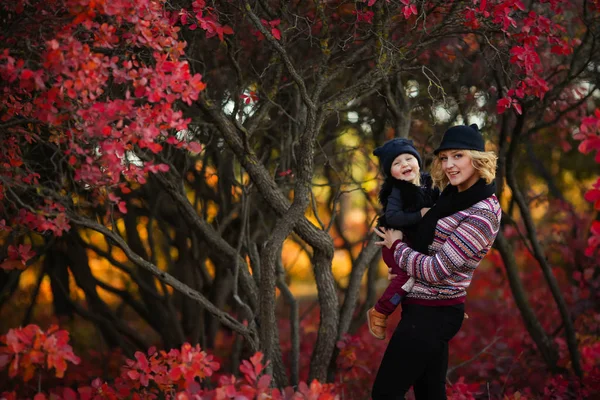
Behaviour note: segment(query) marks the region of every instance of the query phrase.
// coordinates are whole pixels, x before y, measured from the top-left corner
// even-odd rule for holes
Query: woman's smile
[[[442,151],[439,156],[442,163],[442,167],[452,186],[456,186],[459,192],[467,189],[475,183],[479,178],[479,174],[473,165],[471,157],[464,150],[448,150],[446,151]]]

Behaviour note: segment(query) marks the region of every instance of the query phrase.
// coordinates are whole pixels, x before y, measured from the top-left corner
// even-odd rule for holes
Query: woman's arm
[[[395,262],[411,276],[424,281],[435,283],[443,280],[451,275],[454,271],[483,250],[489,247],[495,238],[499,228],[498,216],[494,212],[482,210],[482,212],[469,216],[461,222],[434,256],[425,255],[412,249],[404,242],[395,242],[392,248]]]
[[[404,228],[418,223],[422,217],[420,210],[415,212],[407,212],[403,211],[403,203],[400,188],[394,187],[388,198],[385,214],[386,221],[388,225],[398,228]]]

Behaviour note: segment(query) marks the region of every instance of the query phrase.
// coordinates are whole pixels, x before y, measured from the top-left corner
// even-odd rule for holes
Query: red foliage
[[[54,369],[56,377],[62,378],[67,368],[67,361],[79,365],[80,359],[73,352],[69,343],[69,333],[64,330],[59,330],[57,326],[52,326],[45,332],[35,325],[29,325],[19,329],[12,329],[5,335],[0,338],[0,342],[5,345],[0,348],[0,370],[9,364],[9,374],[10,378],[19,376],[26,382],[33,378],[37,370],[49,370]]]
[[[43,176],[24,161],[23,149],[34,143],[48,144],[69,167],[75,184],[91,192],[92,205],[109,204],[122,213],[128,212],[121,196],[132,185],[144,184],[148,173],[167,172],[168,166],[147,161],[127,162],[126,154],[140,148],[156,154],[169,145],[198,153],[202,147],[177,136],[189,126],[176,102],[192,104],[206,87],[201,75],[192,73],[185,57],[186,43],[179,40],[179,24],[188,30],[202,29],[207,36],[223,41],[234,29],[220,22],[217,12],[203,0],[193,0],[189,9],[167,12],[163,0],[57,0],[44,3],[19,0],[0,4],[4,18],[18,20],[26,11],[28,15],[13,38],[3,38],[0,50],[0,119],[4,133],[0,139],[0,201],[12,195],[11,191],[21,189],[36,193],[36,201],[25,208],[14,201],[1,203],[0,232],[25,229],[59,236],[71,228],[64,208],[40,182]],[[0,366],[7,369],[14,391],[2,394],[4,398],[28,397],[77,399],[174,397],[179,398],[318,398],[366,398],[386,343],[372,340],[364,327],[339,341],[338,373],[334,384],[306,383],[280,391],[273,388],[260,352],[240,366],[241,378],[216,374],[221,365],[199,347],[185,344],[178,350],[139,352],[108,380],[90,377],[90,370],[74,370],[72,376],[62,381],[66,387],[44,385],[42,394],[21,383],[54,369],[54,376],[62,379],[68,363],[80,363],[68,342],[68,332],[52,326],[46,333],[33,324],[21,329],[12,329],[1,339]],[[600,314],[588,308],[576,318],[584,377],[581,381],[570,375],[552,375],[545,370],[513,301],[499,257],[493,252],[477,273],[469,290],[468,319],[451,345],[451,369],[448,397],[458,399],[489,397],[511,399],[538,398],[590,398],[600,394],[599,342]],[[544,97],[552,83],[543,79],[544,62],[571,54],[578,39],[570,39],[563,27],[548,15],[563,16],[573,2],[558,0],[535,1],[529,11],[520,0],[479,0],[464,9],[464,26],[472,30],[489,25],[499,30],[515,74],[506,88],[491,88],[502,94],[496,106],[499,114],[511,109],[522,114],[521,100]],[[554,270],[570,307],[592,300],[600,285],[595,260],[600,244],[600,222],[593,221],[584,260],[576,264],[577,245],[557,246],[554,252],[577,267],[568,281],[564,269]],[[546,331],[558,330],[559,317],[546,289],[538,284],[541,272],[537,268],[522,271],[529,298]],[[578,150],[585,154],[595,152],[595,160],[600,164],[600,110],[580,121]],[[302,320],[301,379],[306,380],[318,321],[318,309]],[[29,244],[9,244],[8,259],[0,265],[2,269],[22,269],[35,254]],[[360,7],[340,8],[340,12],[355,16],[353,23],[373,24],[375,0],[363,0]],[[415,20],[426,2],[401,0],[399,20]],[[285,31],[280,19],[262,20],[262,24],[278,42]],[[545,117],[552,121],[554,110],[564,109],[582,94],[573,89],[573,94],[549,108]],[[600,211],[600,178],[584,196]],[[561,366],[568,368],[568,354],[564,341],[557,336]],[[262,101],[255,92],[240,95],[246,104]],[[535,264],[528,253],[519,251],[523,266]],[[595,0],[588,5],[600,11],[600,2]],[[315,35],[323,28],[318,21],[313,27]],[[265,38],[260,32],[254,32],[257,42]],[[289,347],[283,343],[284,356],[289,356]]]
[[[501,114],[513,107],[518,114],[523,113],[519,99],[523,99],[527,96],[542,98],[549,89],[548,83],[541,76],[544,70],[541,60],[541,56],[546,54],[549,47],[551,53],[558,55],[566,55],[571,54],[577,41],[570,41],[564,38],[564,27],[544,15],[546,11],[544,7],[526,9],[524,3],[520,0],[507,0],[492,2],[481,0],[478,8],[467,8],[465,14],[465,25],[472,29],[479,29],[483,23],[494,23],[506,37],[513,41],[509,50],[511,56],[510,61],[515,67],[515,78],[502,98],[497,101],[497,112]],[[562,13],[562,0],[549,1],[552,13]]]
[[[18,247],[11,245],[8,246],[8,259],[0,265],[0,267],[7,270],[14,269],[22,269],[26,268],[27,262],[31,258],[36,254],[31,249],[31,245],[27,244],[22,245],[18,245]]]
[[[582,153],[587,154],[591,152],[595,152],[595,159],[596,163],[600,163],[600,109],[596,109],[593,114],[583,119],[577,137],[581,142],[578,149]],[[600,248],[600,221],[593,221],[591,228],[591,235],[588,241],[588,246],[585,251],[586,256],[591,257],[595,256]],[[592,188],[586,192],[585,199],[594,204],[594,210],[600,210],[600,178],[598,178]]]
[[[176,386],[187,387],[192,386],[196,378],[200,380],[210,376],[219,368],[219,364],[213,361],[212,357],[203,352],[198,345],[194,347],[185,343],[180,350],[172,349],[167,353],[163,351],[158,352],[153,348],[148,350],[148,357],[143,353],[135,352],[135,360],[127,360],[126,365],[123,369],[122,378],[131,382],[130,386],[138,389],[143,386],[147,388],[152,380],[159,390],[163,391]]]
[[[479,268],[469,291],[467,310],[470,317],[450,345],[450,371],[447,392],[449,399],[501,398],[506,399],[555,399],[562,398],[585,399],[600,395],[600,342],[597,333],[600,329],[600,314],[589,309],[574,314],[584,373],[582,381],[570,374],[552,375],[546,368],[526,330],[512,296],[500,257],[493,251]],[[295,389],[278,390],[270,387],[273,378],[265,372],[268,365],[259,352],[240,365],[240,378],[220,373],[221,363],[198,347],[185,344],[179,349],[166,351],[151,349],[145,354],[138,351],[133,360],[126,360],[117,374],[94,379],[102,373],[95,361],[70,368],[67,378],[54,382],[46,379],[38,398],[91,399],[155,398],[160,397],[188,399],[194,398],[225,399],[240,397],[285,399],[298,398],[330,399],[339,398],[368,398],[373,380],[387,343],[373,339],[364,325],[354,334],[345,336],[338,344],[337,372],[333,384],[302,383]],[[35,349],[44,349],[45,354],[56,354],[68,360],[71,356],[67,333],[53,328],[45,333],[35,326],[28,326],[21,331],[11,330],[7,336],[13,338],[1,354],[19,355],[20,364],[16,375],[28,380],[33,376],[26,368],[25,359],[38,360]],[[560,323],[558,312],[547,299],[550,295],[546,286],[537,284],[542,278],[529,253],[520,248],[516,255],[522,265],[529,265],[521,274],[530,301],[546,331],[554,331]],[[300,379],[305,381],[319,319],[319,309],[314,309],[301,320]],[[575,310],[578,304],[593,295],[587,288],[593,281],[571,283],[561,268],[554,270],[570,308]],[[2,395],[7,398],[34,398],[31,386],[19,385],[19,380],[11,380],[13,391]],[[289,357],[288,323],[280,320],[280,333],[284,358]],[[569,369],[569,355],[564,340],[557,336],[561,366]],[[566,244],[559,254],[568,261],[579,248]],[[390,337],[400,315],[399,310],[391,317],[388,331]],[[47,363],[36,363],[36,371],[45,372],[53,367]],[[55,341],[36,341],[33,337],[57,336]],[[35,343],[47,343],[47,347],[35,347]],[[62,347],[62,351],[53,350],[52,346]]]
[[[224,35],[231,35],[234,33],[232,28],[229,26],[220,24],[213,8],[207,6],[205,0],[196,0],[192,2],[192,11],[183,9],[178,13],[181,24],[185,26],[187,25],[190,30],[194,30],[199,27],[205,31],[208,38],[217,35],[220,41],[224,41]]]
[[[158,398],[195,399],[203,398],[214,399],[248,399],[271,398],[275,400],[282,399],[332,400],[338,398],[335,385],[321,383],[314,381],[309,384],[301,381],[296,390],[290,387],[281,390],[271,387],[271,376],[264,371],[268,364],[263,363],[263,353],[257,353],[248,360],[244,360],[240,366],[241,380],[232,376],[221,375],[215,388],[209,380],[220,367],[219,363],[214,361],[212,356],[201,350],[198,345],[194,347],[186,343],[179,349],[173,349],[168,352],[150,349],[147,355],[137,351],[134,360],[127,360],[121,370],[121,374],[111,383],[98,378],[92,378],[91,383],[77,382],[77,388],[59,387],[51,388],[46,392],[38,391],[32,399],[79,399],[83,400],[100,399],[127,399]],[[45,333],[34,324],[20,330],[11,330],[3,340],[7,343],[7,347],[0,350],[6,354],[0,367],[4,368],[10,361],[9,376],[21,375],[24,381],[30,380],[36,370],[48,370],[55,368],[57,377],[62,378],[68,361],[78,364],[80,359],[73,354],[68,342],[68,333],[53,326]],[[2,393],[2,398],[10,399],[23,398],[24,394],[16,391]]]
[[[73,182],[91,193],[92,204],[113,204],[122,214],[128,211],[115,191],[126,192],[128,184],[143,184],[147,173],[166,172],[169,166],[149,162],[127,162],[127,154],[138,149],[157,153],[166,146],[186,148],[195,153],[202,149],[199,144],[182,140],[176,133],[186,129],[189,122],[174,105],[178,102],[191,104],[205,87],[201,74],[191,74],[188,62],[183,59],[185,43],[178,40],[178,28],[171,21],[162,1],[136,1],[60,0],[47,3],[3,2],[1,6],[3,13],[20,32],[14,36],[26,35],[29,39],[21,41],[3,37],[4,48],[0,48],[0,75],[1,81],[0,122],[8,124],[0,142],[0,172],[2,179],[0,186],[0,200],[9,195],[12,201],[2,202],[2,213],[9,217],[1,222],[0,229],[6,231],[11,226],[59,236],[70,228],[64,207],[57,202],[60,193],[41,183],[42,176],[24,158],[22,150],[27,145],[44,144],[68,164]],[[193,3],[195,17],[208,36],[232,34],[231,28],[220,25],[203,0]],[[5,269],[22,268],[32,254],[18,246],[1,266]],[[29,189],[39,195],[27,205],[15,199]],[[150,56],[143,58],[137,55],[141,49]],[[20,18],[24,12],[36,18]],[[74,188],[66,186],[67,193]],[[27,42],[27,49],[20,47]]]

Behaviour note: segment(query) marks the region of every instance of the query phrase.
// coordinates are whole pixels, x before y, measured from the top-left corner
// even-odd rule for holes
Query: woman
[[[377,244],[383,247],[384,260],[395,264],[415,279],[414,286],[402,303],[402,317],[389,343],[380,366],[372,391],[372,399],[400,399],[413,385],[416,399],[446,399],[445,386],[448,361],[448,343],[461,327],[463,321],[466,292],[476,268],[492,246],[500,226],[501,209],[495,194],[495,173],[497,156],[492,152],[486,152],[483,138],[476,125],[452,127],[445,132],[441,144],[434,152],[436,156],[430,171],[435,185],[443,190],[438,201],[422,219],[411,247],[402,241],[402,232],[395,230],[375,229],[376,234],[382,238]]]

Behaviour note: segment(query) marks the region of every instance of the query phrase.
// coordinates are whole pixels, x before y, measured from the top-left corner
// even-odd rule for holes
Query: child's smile
[[[391,170],[391,174],[395,179],[412,182],[414,183],[418,176],[419,176],[420,170],[417,158],[411,154],[407,153],[403,153],[396,157],[392,163]]]

